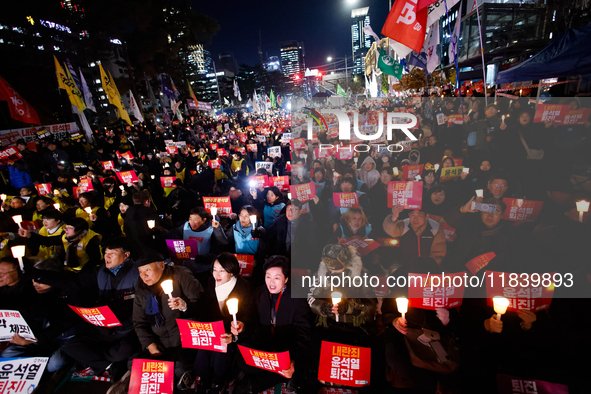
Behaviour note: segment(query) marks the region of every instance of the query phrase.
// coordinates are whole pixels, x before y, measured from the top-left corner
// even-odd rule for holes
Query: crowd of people
[[[110,394],[127,392],[133,358],[175,361],[175,392],[222,393],[231,385],[234,393],[260,392],[282,383],[288,392],[315,392],[334,383],[318,380],[321,344],[326,341],[371,348],[371,380],[366,390],[378,392],[396,388],[426,392],[496,392],[496,373],[567,384],[572,393],[585,393],[585,359],[590,346],[579,334],[588,327],[589,287],[589,212],[580,215],[575,202],[591,198],[584,184],[572,183],[591,165],[590,122],[571,126],[534,122],[535,105],[525,98],[484,103],[483,98],[389,98],[348,103],[345,109],[359,111],[360,125],[375,126],[372,114],[383,111],[413,113],[419,121],[412,142],[399,129],[387,144],[401,143],[394,152],[364,141],[370,149],[356,149],[346,160],[324,147],[350,145],[331,132],[335,122],[314,124],[314,139],[306,139],[306,116],[277,109],[263,114],[199,115],[165,128],[151,122],[95,131],[93,141],[44,138],[32,142],[15,141],[22,158],[2,165],[10,181],[1,185],[0,244],[0,310],[19,310],[35,334],[35,342],[15,334],[10,342],[1,343],[2,357],[50,357],[42,385],[49,385],[74,368],[77,375],[110,377]],[[556,285],[551,304],[537,310],[520,309],[497,319],[484,288],[466,288],[461,307],[424,309],[413,306],[402,316],[394,298],[408,295],[407,289],[339,288],[343,299],[333,304],[329,278],[465,272],[468,261],[493,252],[484,270],[511,273],[571,273],[578,292],[575,299]],[[224,321],[226,353],[182,348],[177,318],[205,322]],[[290,351],[290,366],[280,374],[247,365],[236,345],[272,352]],[[412,209],[390,204],[389,183],[408,180],[422,182],[422,204]],[[69,305],[86,308],[108,306],[121,324],[115,327],[95,327],[76,315]],[[508,218],[506,198],[544,202],[539,215],[530,221]],[[165,240],[197,240],[197,256],[181,260],[170,254]],[[434,332],[449,357],[448,363],[422,352],[419,336]],[[288,175],[292,186],[314,183],[311,198],[297,199],[297,193],[270,180]],[[232,214],[213,213],[203,199],[209,197],[229,197]],[[361,253],[353,240],[395,242]],[[343,208],[334,193],[356,194],[353,206]],[[225,301],[237,297],[241,305],[234,322]],[[22,266],[10,250],[15,245],[27,245]],[[253,269],[247,273],[236,256],[252,255]],[[302,278],[307,275],[328,280],[306,288]],[[451,180],[441,176],[445,168],[464,167]],[[579,99],[560,99],[574,110],[581,107]],[[405,179],[405,165],[420,169],[411,179]],[[172,294],[164,293],[162,281],[173,280]],[[327,107],[317,102],[304,111]],[[303,138],[305,145],[293,146],[292,141]],[[171,184],[160,181],[173,176]],[[136,174],[130,180],[121,174]]]

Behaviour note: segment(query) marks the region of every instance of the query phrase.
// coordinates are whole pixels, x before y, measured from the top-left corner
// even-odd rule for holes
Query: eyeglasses
[[[294,212],[296,212],[300,210],[300,208],[294,207],[290,208],[289,207],[289,211]]]
[[[12,272],[16,272],[18,270],[10,270],[12,271],[0,272],[0,277],[5,277],[7,275]]]
[[[496,184],[491,184],[495,187],[500,188],[505,188],[509,186],[503,184],[499,184],[495,183]]]

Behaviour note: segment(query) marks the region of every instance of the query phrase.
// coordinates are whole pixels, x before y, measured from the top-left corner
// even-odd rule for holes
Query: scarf
[[[65,262],[68,267],[73,268],[78,267],[79,265],[77,253],[77,246],[80,241],[88,234],[88,230],[84,230],[77,235],[74,235],[74,237],[66,237],[67,245]]]
[[[161,280],[153,286],[149,286],[149,291],[146,297],[146,301],[145,312],[149,317],[153,323],[156,327],[162,327],[165,323],[165,319],[161,312],[159,300],[162,293],[161,285],[162,277]]]
[[[225,283],[215,287],[216,296],[220,310],[222,311],[225,302],[234,288],[237,282],[237,279],[234,275],[229,281]]]
[[[252,225],[250,225],[247,227],[243,227],[240,222],[241,221],[237,221],[235,227],[238,232],[245,238],[251,233],[252,229]]]

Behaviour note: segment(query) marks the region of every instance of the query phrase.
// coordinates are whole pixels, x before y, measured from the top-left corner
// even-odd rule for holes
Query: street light
[[[345,68],[346,84],[348,87],[348,68],[347,57],[336,57],[328,56],[327,58],[327,62],[331,63],[334,59],[333,68],[333,70],[336,70],[336,61],[344,59],[345,63]]]
[[[331,62],[332,61],[332,57],[330,56],[328,57],[327,58],[327,62]]]

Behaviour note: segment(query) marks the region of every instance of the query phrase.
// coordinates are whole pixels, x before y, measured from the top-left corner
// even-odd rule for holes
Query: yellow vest
[[[233,159],[232,162],[231,166],[232,172],[235,172],[240,170],[242,165],[242,163],[244,160],[245,159],[240,159],[240,161],[237,161]],[[247,165],[246,167],[246,174],[248,177],[249,173],[249,169]]]
[[[220,169],[214,169],[214,181],[216,182],[221,179],[226,179],[228,178],[226,174]]]
[[[94,226],[94,222],[90,220],[90,216],[84,209],[80,208],[79,207],[76,211],[76,217],[79,217],[84,219],[88,222],[89,226],[90,229]],[[100,207],[96,207],[92,208],[91,212],[96,215],[96,213]]]
[[[36,222],[42,226],[42,224],[43,214],[36,210],[35,210],[32,216],[32,221]]]
[[[98,236],[99,240],[103,239],[101,235],[89,229],[87,235],[77,244],[77,248],[76,253],[78,258],[79,266],[74,268],[66,267],[66,269],[71,270],[75,272],[80,272],[82,269],[88,262],[90,258],[86,252],[86,248],[89,242],[94,236]],[[62,237],[62,242],[65,250],[67,250],[68,240],[67,242],[65,232]],[[103,254],[101,249],[101,259],[103,258]]]
[[[126,237],[124,230],[124,219],[121,214],[121,213],[118,214],[118,218],[117,220],[119,225],[121,229],[122,236]]]
[[[116,201],[116,197],[110,197],[104,196],[104,206],[105,210],[108,210],[115,202]]]
[[[185,178],[185,170],[187,169],[184,169],[180,172],[179,172],[175,170],[176,175],[177,179],[180,179],[184,184]]]
[[[6,257],[12,258],[13,256],[11,250],[11,248],[7,247],[7,245],[9,241],[8,239],[5,239],[0,242],[0,259],[3,258],[8,258]]]
[[[41,245],[39,248],[39,251],[36,257],[40,260],[44,260],[52,257],[56,252],[57,246],[54,245],[50,246],[45,246]],[[39,235],[46,237],[63,236],[65,230],[65,226],[63,223],[52,235],[46,227],[42,227],[39,231]]]

